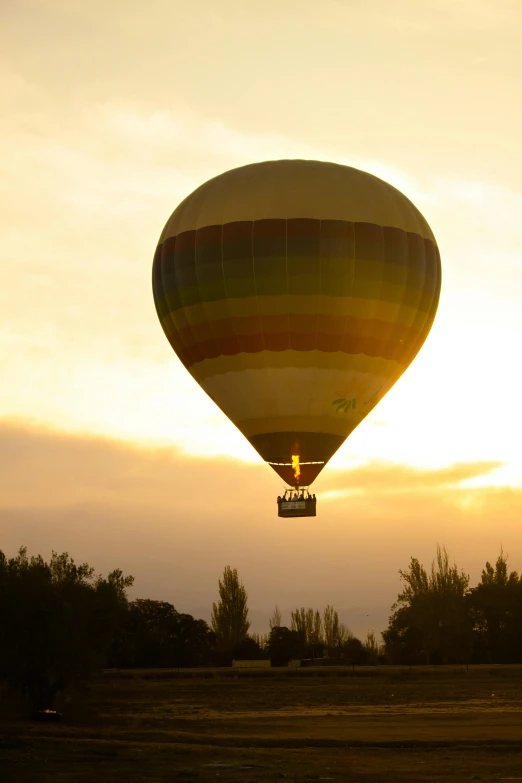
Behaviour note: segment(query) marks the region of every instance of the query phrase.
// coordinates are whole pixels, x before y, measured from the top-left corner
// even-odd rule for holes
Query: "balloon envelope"
[[[203,184],[183,201],[172,214],[161,235],[153,263],[153,291],[157,311],[168,341],[186,368],[259,453],[289,485],[310,485],[337,449],[404,372],[426,339],[437,310],[441,280],[440,256],[434,237],[424,217],[401,192],[378,178],[353,168],[325,162],[284,160],[254,164],[231,170]]]

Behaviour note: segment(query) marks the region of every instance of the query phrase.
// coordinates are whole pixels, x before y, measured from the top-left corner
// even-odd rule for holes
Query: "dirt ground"
[[[360,669],[330,669],[274,670],[234,673],[229,670],[107,672],[68,702],[56,706],[64,713],[61,724],[30,723],[20,706],[4,699],[0,716],[0,782],[5,783],[68,781],[110,783],[181,781],[252,783],[276,780],[299,781],[324,780],[364,783],[431,781],[450,783],[467,780],[499,781],[522,780],[522,667],[492,666],[466,669],[443,667],[406,669],[387,667]]]

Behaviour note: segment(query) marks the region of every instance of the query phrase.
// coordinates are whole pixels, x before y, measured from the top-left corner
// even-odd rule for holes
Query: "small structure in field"
[[[268,668],[272,665],[270,660],[238,660],[234,659],[232,662],[232,668]]]

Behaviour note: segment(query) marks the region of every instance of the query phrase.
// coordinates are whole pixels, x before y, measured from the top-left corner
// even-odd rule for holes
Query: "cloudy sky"
[[[234,0],[71,2],[67,0],[7,0],[2,4],[0,180],[0,547],[10,555],[22,544],[45,555],[64,549],[102,570],[118,566],[136,575],[136,594],[170,600],[184,612],[211,605],[224,564],[238,568],[257,610],[334,602],[351,622],[350,607],[376,607],[390,606],[400,588],[398,572],[414,554],[428,564],[439,541],[476,580],[486,559],[495,558],[502,544],[514,568],[522,569],[522,467],[520,398],[522,322],[522,114],[519,93],[522,76],[522,6],[515,0],[350,0],[241,2]],[[346,443],[314,486],[321,501],[313,524],[280,525],[273,505],[281,483],[176,360],[158,323],[151,292],[151,260],[162,226],[179,201],[205,180],[237,165],[284,157],[329,160],[369,170],[400,188],[423,212],[438,239],[444,269],[441,302],[433,330],[412,367]]]

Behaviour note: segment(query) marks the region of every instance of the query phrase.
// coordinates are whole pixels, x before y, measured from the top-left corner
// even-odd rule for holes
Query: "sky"
[[[350,625],[379,629],[400,587],[399,572],[414,555],[429,565],[438,541],[476,581],[486,560],[495,558],[503,545],[513,567],[522,570],[522,538],[516,523],[522,509],[522,473],[519,348],[522,335],[522,111],[519,94],[522,77],[522,6],[518,0],[350,0],[241,2],[234,0],[71,2],[67,0],[5,0],[1,8],[0,90],[0,549],[11,555],[23,544],[48,556],[53,548],[103,569],[120,567],[136,576],[135,595],[171,600],[178,609],[208,615],[224,565],[239,568],[261,631],[275,601],[285,609],[335,602]],[[313,487],[319,498],[317,520],[281,525],[274,510],[281,483],[180,364],[167,343],[156,316],[151,289],[151,260],[163,225],[178,203],[201,183],[229,168],[279,157],[329,160],[371,171],[402,190],[424,213],[440,246],[443,274],[440,307],[431,334],[407,373],[346,442]]]

